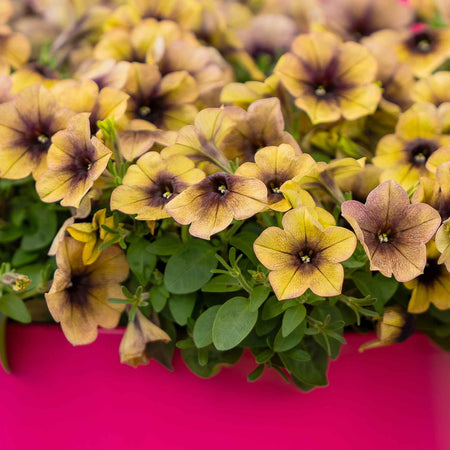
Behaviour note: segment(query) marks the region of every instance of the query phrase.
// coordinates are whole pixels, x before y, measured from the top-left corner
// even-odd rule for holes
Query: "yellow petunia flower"
[[[94,136],[92,138],[88,113],[81,113],[70,119],[66,130],[58,132],[52,139],[52,144],[48,153],[48,170],[39,177],[36,183],[36,190],[42,201],[50,203],[61,200],[61,205],[66,206],[78,207],[82,199],[92,187],[94,183],[103,173],[113,152]]]
[[[235,173],[240,176],[253,177],[259,179],[266,185],[268,192],[268,208],[278,211],[284,212],[291,208],[291,203],[283,196],[282,187],[285,182],[310,170],[316,164],[311,156],[307,154],[299,154],[294,148],[287,144],[283,144],[277,147],[273,146],[263,148],[255,153],[255,163],[248,162],[241,165]]]
[[[441,254],[438,260],[438,264],[445,264],[446,268],[450,273],[450,218],[449,218],[443,222],[441,226],[436,233],[435,240],[436,248]]]
[[[124,253],[116,246],[111,246],[104,250],[99,257],[93,264],[86,266],[82,261],[83,244],[70,237],[66,237],[59,247],[56,256],[58,268],[55,273],[52,285],[49,292],[45,296],[49,310],[56,322],[60,322],[63,331],[67,339],[74,345],[88,344],[96,340],[98,332],[97,327],[110,328],[116,328],[125,305],[108,302],[108,298],[124,298],[119,284],[128,277],[129,269]]]
[[[439,309],[444,310],[450,309],[450,273],[444,264],[439,264],[438,259],[440,255],[433,240],[427,245],[427,259],[423,274],[405,284],[406,287],[413,290],[411,298],[408,307],[408,312],[418,314],[425,312],[429,307],[431,303]]]
[[[437,106],[439,106],[443,103],[450,102],[450,93],[449,89],[450,81],[450,73],[445,71],[440,71],[426,77],[416,82],[412,88],[411,95],[412,99],[417,102],[427,102],[432,103]]]
[[[443,126],[436,107],[429,103],[418,103],[401,115],[396,127],[395,134],[386,135],[380,140],[376,149],[376,154],[372,164],[384,170],[380,178],[381,182],[391,179],[396,181],[407,190],[416,184],[421,176],[431,176],[427,163],[430,157],[441,147],[450,144],[450,137],[442,133]]]
[[[0,104],[0,178],[17,179],[24,178],[31,174],[36,180],[47,168],[47,153],[50,146],[52,136],[57,132],[65,128],[68,120],[74,113],[70,110],[58,107],[55,97],[44,86],[34,85],[21,91],[12,102]]]
[[[295,39],[292,45],[292,53],[288,53],[282,56],[274,70],[284,86],[295,98],[295,105],[307,113],[313,124],[337,121],[342,117],[348,120],[354,120],[373,113],[377,107],[381,97],[381,88],[374,83],[377,70],[377,65],[376,61],[366,48],[354,42],[341,43],[339,39],[330,33],[321,32],[301,35]]]
[[[300,296],[309,288],[316,294],[322,296],[333,296],[341,293],[344,276],[344,270],[340,262],[344,261],[352,255],[356,246],[356,238],[352,232],[341,227],[333,226],[324,226],[318,213],[318,208],[304,206],[287,212],[284,216],[282,222],[284,230],[273,226],[264,230],[254,243],[254,251],[261,263],[270,270],[269,280],[278,299],[282,300]]]
[[[138,159],[137,163],[129,167],[121,185],[114,190],[111,196],[111,210],[117,209],[127,214],[137,214],[136,220],[157,220],[170,217],[167,207],[168,202],[174,199],[182,192],[190,186],[200,182],[205,176],[204,172],[196,168],[192,160],[180,155],[174,155],[168,148],[159,153],[151,151],[145,154]]]
[[[224,230],[234,219],[239,220],[247,219],[264,209],[267,201],[267,189],[263,182],[254,178],[243,177],[219,172],[207,177],[199,183],[188,188],[167,204],[166,209],[177,222],[183,225],[191,224],[189,231],[191,235],[204,239],[210,239],[211,235]]]

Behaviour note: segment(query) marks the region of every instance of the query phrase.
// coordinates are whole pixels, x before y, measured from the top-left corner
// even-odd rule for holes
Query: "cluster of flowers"
[[[407,338],[414,323],[445,348],[450,348],[450,77],[445,67],[450,54],[450,14],[447,1],[347,0],[112,0],[108,1],[0,0],[0,213],[0,240],[3,244],[0,293],[11,306],[1,313],[17,319],[14,309],[26,308],[33,319],[50,313],[73,345],[94,342],[99,327],[110,328],[127,324],[120,348],[121,361],[135,366],[154,357],[169,366],[174,344],[182,349],[187,365],[204,377],[216,373],[220,365],[234,362],[248,346],[259,364],[249,379],[256,379],[266,367],[273,367],[305,390],[324,383],[327,359],[337,357],[346,325],[369,329],[378,321],[379,338],[365,347],[385,345]],[[31,244],[21,197],[54,215],[57,226],[50,227],[51,247],[42,233]],[[38,286],[26,277],[31,262],[46,267]]]

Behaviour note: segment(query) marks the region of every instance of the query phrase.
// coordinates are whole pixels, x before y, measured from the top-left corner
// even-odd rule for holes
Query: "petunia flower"
[[[182,192],[190,186],[199,182],[206,176],[201,170],[196,168],[191,160],[181,155],[173,155],[169,149],[165,149],[160,153],[152,151],[145,154],[138,159],[137,163],[129,167],[121,185],[114,190],[111,196],[111,210],[117,209],[127,214],[137,214],[136,219],[141,220],[157,220],[170,217],[167,207],[168,202],[174,199]]]
[[[263,182],[254,178],[243,177],[219,172],[207,177],[199,183],[188,188],[168,203],[165,208],[177,222],[183,225],[191,224],[189,231],[192,236],[210,240],[211,235],[224,230],[234,219],[239,220],[247,219],[265,208],[267,200],[267,189]]]
[[[101,209],[95,213],[92,219],[92,222],[79,222],[71,224],[66,228],[68,233],[77,241],[84,243],[84,246],[82,255],[83,263],[86,265],[92,264],[100,256],[101,252],[99,248],[102,244],[112,239],[114,236],[103,228],[102,225],[105,225],[110,228],[114,228],[114,221],[112,216],[106,218],[106,209]]]
[[[78,207],[82,199],[105,170],[112,153],[101,141],[91,134],[89,118],[89,113],[81,113],[70,119],[66,130],[58,132],[52,139],[52,144],[48,152],[48,171],[38,178],[36,185],[36,190],[42,201],[50,203],[61,200],[61,205],[66,206]]]
[[[119,350],[121,363],[127,364],[133,367],[136,367],[140,364],[144,365],[148,364],[150,357],[146,350],[146,344],[150,342],[161,341],[166,343],[171,340],[168,334],[150,320],[146,318],[142,312],[137,308],[134,320],[128,323],[120,344]]]
[[[336,121],[343,117],[348,120],[354,120],[374,112],[381,98],[381,88],[374,83],[377,70],[377,65],[376,61],[366,48],[354,42],[341,43],[338,38],[330,33],[321,32],[301,35],[296,38],[292,45],[292,53],[288,53],[282,56],[274,70],[284,86],[295,98],[295,105],[307,113],[313,124]]]
[[[432,103],[437,106],[439,106],[443,103],[450,102],[450,92],[448,88],[450,84],[450,73],[445,71],[440,71],[419,80],[412,86],[411,95],[412,99],[417,102],[427,102]]]
[[[424,272],[426,261],[426,252],[425,245],[433,236],[440,224],[441,218],[438,212],[427,204],[410,204],[409,197],[406,191],[394,181],[390,180],[381,184],[368,195],[365,205],[355,200],[343,202],[342,207],[342,215],[351,225],[363,246],[369,258],[371,270],[378,270],[386,277],[394,276],[397,280],[403,282],[411,280]]]
[[[128,277],[129,270],[125,255],[118,246],[111,246],[104,250],[96,261],[90,265],[85,265],[82,260],[83,244],[70,237],[66,237],[59,247],[56,256],[58,268],[55,273],[51,289],[45,296],[49,310],[56,322],[60,322],[63,331],[67,339],[74,345],[83,345],[95,341],[98,333],[97,326],[108,328],[116,328],[125,305],[108,302],[108,298],[123,298],[120,283]]]
[[[23,65],[30,58],[31,48],[29,41],[23,34],[13,32],[8,26],[0,26],[0,66],[4,65],[7,67],[11,66],[12,68],[17,69]]]
[[[17,179],[24,178],[31,174],[35,179],[47,169],[47,153],[51,143],[51,138],[56,132],[65,128],[68,120],[74,113],[67,109],[58,107],[56,99],[44,86],[34,85],[21,91],[12,102],[0,104],[0,178]]]
[[[333,31],[337,33],[347,40],[358,40],[380,30],[386,29],[401,30],[406,30],[408,26],[412,24],[414,16],[414,11],[410,6],[395,0],[325,0],[324,5],[326,20],[326,25]]]
[[[234,160],[238,157],[241,162],[253,162],[255,153],[261,148],[269,146],[277,146],[283,144],[290,144],[300,154],[299,146],[295,140],[288,132],[284,131],[285,125],[280,103],[279,98],[269,98],[255,101],[249,107],[247,111],[237,107],[226,107],[224,113],[233,124],[223,138],[219,144],[219,148],[228,160]]]
[[[438,260],[438,264],[445,264],[446,268],[450,273],[450,218],[444,221],[438,230],[437,230],[435,238],[435,242],[437,250],[441,253]]]
[[[444,264],[439,264],[438,259],[440,255],[436,248],[435,244],[432,240],[427,247],[427,259],[423,274],[405,284],[406,287],[413,290],[410,301],[408,305],[408,312],[418,314],[425,312],[429,307],[431,303],[439,309],[444,310],[450,309],[450,273]]]
[[[104,120],[109,117],[114,118],[116,122],[120,120],[127,108],[127,101],[129,96],[120,90],[108,87],[99,90],[98,86],[94,81],[90,80],[79,82],[72,80],[62,80],[55,84],[51,89],[60,106],[68,108],[78,113],[89,112],[90,127],[93,135],[98,131],[97,122]]]
[[[421,176],[430,176],[431,172],[427,168],[428,159],[441,147],[450,144],[450,136],[442,134],[442,123],[436,107],[429,103],[417,103],[401,115],[396,127],[395,133],[384,136],[377,145],[375,157],[372,164],[384,170],[380,178],[381,182],[391,179],[402,185],[405,189],[409,189],[416,184]]]
[[[282,218],[283,230],[276,227],[270,227],[263,231],[254,244],[254,250],[257,257],[262,264],[271,271],[269,275],[269,281],[278,299],[282,300],[300,296],[309,288],[316,294],[320,296],[333,296],[341,293],[344,276],[344,270],[340,262],[344,261],[352,255],[356,246],[356,238],[352,232],[341,227],[333,226],[324,226],[318,213],[319,208],[303,206],[287,212]]]
[[[194,78],[185,71],[173,72],[162,77],[157,66],[137,63],[132,63],[124,90],[130,96],[127,110],[130,119],[138,120],[144,129],[147,129],[146,121],[161,129],[177,130],[193,122],[198,109],[194,104],[198,97],[198,90]]]
[[[415,76],[422,78],[429,75],[442,64],[443,64],[450,54],[450,30],[443,28],[432,28],[426,24],[422,26],[412,27],[408,30],[402,32],[391,30],[382,30],[375,33],[369,37],[363,40],[364,43],[368,41],[375,41],[384,46],[395,50],[400,60],[405,62],[410,65]]]
[[[241,165],[235,173],[236,175],[256,178],[264,182],[268,191],[268,204],[271,209],[278,211],[284,212],[291,208],[289,201],[284,196],[282,190],[282,185],[287,181],[308,171],[316,163],[309,154],[299,154],[294,148],[287,144],[282,144],[277,147],[273,146],[262,148],[254,155],[255,163],[248,162]]]
[[[92,80],[98,85],[99,89],[103,89],[105,87],[109,87],[115,89],[122,89],[126,82],[130,65],[127,61],[121,61],[117,62],[111,58],[110,58],[99,61],[94,59],[86,59],[77,69],[73,77],[81,81]]]

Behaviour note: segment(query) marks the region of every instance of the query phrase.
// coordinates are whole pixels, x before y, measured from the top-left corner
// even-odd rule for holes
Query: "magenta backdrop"
[[[332,363],[329,373],[330,386],[305,394],[282,382],[277,374],[267,370],[258,383],[246,383],[246,376],[254,365],[252,356],[247,354],[237,366],[223,369],[217,377],[207,380],[198,378],[187,370],[178,354],[174,361],[175,372],[171,373],[155,362],[135,370],[118,362],[118,348],[122,330],[101,334],[94,344],[84,347],[71,347],[57,326],[12,326],[8,330],[9,354],[14,375],[0,374],[0,449],[61,450],[145,449],[170,450],[236,449],[381,450],[450,450],[450,357],[430,344],[424,336],[414,336],[403,344],[358,354],[357,348],[368,337],[351,335],[338,360]]]

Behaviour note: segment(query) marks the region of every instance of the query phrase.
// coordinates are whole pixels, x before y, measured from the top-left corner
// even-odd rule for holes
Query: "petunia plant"
[[[120,328],[122,335],[117,360],[134,367],[156,360],[172,371],[173,354],[180,351],[185,364],[196,374],[206,378],[237,362],[245,351],[255,359],[249,382],[271,369],[303,391],[326,385],[328,363],[338,357],[349,333],[370,333],[360,351],[400,343],[419,330],[450,352],[450,98],[448,93],[450,45],[446,12],[435,5],[429,14],[425,3],[372,0],[311,2],[313,9],[289,2],[221,0],[148,0],[144,2],[81,2],[73,22],[37,7],[31,12],[54,33],[46,42],[35,27],[14,29],[23,9],[0,18],[0,360],[8,371],[4,329],[7,321],[53,323],[74,346],[95,342],[101,329]],[[12,11],[13,1],[4,0],[4,11]],[[104,16],[94,6],[101,3]]]

